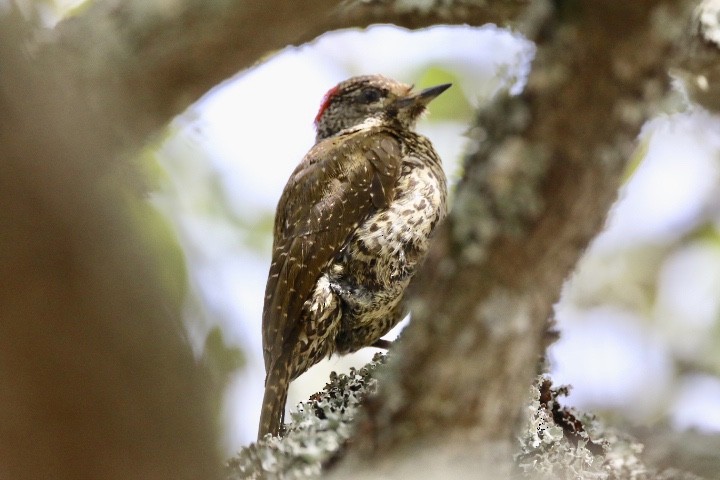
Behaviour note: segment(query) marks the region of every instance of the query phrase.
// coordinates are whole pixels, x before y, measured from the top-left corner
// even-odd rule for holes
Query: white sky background
[[[375,27],[365,32],[351,31],[324,36],[312,46],[285,50],[266,63],[215,89],[176,122],[186,140],[172,140],[161,149],[181,199],[203,189],[207,178],[184,178],[173,170],[174,149],[198,144],[205,152],[232,209],[245,216],[258,216],[260,212],[273,211],[289,174],[314,141],[313,119],[324,92],[339,81],[356,74],[380,73],[411,83],[430,65],[439,65],[462,78],[453,88],[460,88],[472,102],[484,101],[498,89],[498,76],[511,81],[527,68],[528,46],[507,32],[493,27],[478,29],[444,27],[413,33],[391,27]],[[664,267],[659,286],[662,307],[646,316],[686,335],[665,335],[652,331],[648,321],[636,312],[614,306],[578,307],[566,301],[557,308],[563,338],[550,350],[555,382],[574,385],[569,402],[584,408],[616,407],[642,421],[650,418],[666,406],[668,396],[676,405],[672,419],[679,426],[695,425],[704,417],[703,427],[720,430],[720,396],[707,393],[720,391],[720,383],[714,376],[685,379],[682,388],[673,394],[671,354],[683,349],[698,348],[698,341],[719,322],[720,274],[720,256],[715,245],[678,252]],[[655,120],[646,130],[660,132],[651,137],[649,156],[622,191],[622,201],[613,209],[607,230],[595,243],[589,253],[599,255],[650,243],[676,240],[693,228],[692,219],[707,207],[710,196],[718,200],[718,153],[720,146],[720,123],[703,112]],[[270,232],[262,255],[239,247],[237,240],[245,234],[207,221],[191,204],[175,219],[187,250],[194,284],[211,311],[216,313],[230,340],[240,343],[249,358],[245,370],[234,380],[228,394],[228,449],[233,450],[255,439],[264,376],[260,340],[262,300],[269,261]],[[422,123],[419,129],[429,136],[439,150],[449,176],[456,172],[469,118],[458,118],[456,122]],[[294,385],[289,406],[322,388],[328,371],[309,373],[310,381],[301,387],[302,378]],[[347,363],[334,358],[327,362],[329,369],[345,370]],[[361,364],[375,352],[367,348],[354,363]],[[598,282],[612,282],[614,273],[605,271]],[[587,287],[569,285],[569,292]]]

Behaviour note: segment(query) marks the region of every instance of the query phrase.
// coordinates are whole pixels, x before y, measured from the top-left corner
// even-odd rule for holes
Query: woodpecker
[[[272,258],[266,286],[262,324],[262,338],[266,377],[258,440],[267,434],[280,435],[289,383],[322,359],[334,353],[346,354],[364,347],[387,345],[381,338],[407,314],[402,295],[418,266],[424,258],[432,232],[446,214],[446,178],[438,155],[428,139],[413,130],[429,102],[452,85],[445,84],[418,91],[411,86],[379,75],[352,77],[329,90],[323,100],[316,118],[316,142],[291,175],[279,200],[274,221]]]

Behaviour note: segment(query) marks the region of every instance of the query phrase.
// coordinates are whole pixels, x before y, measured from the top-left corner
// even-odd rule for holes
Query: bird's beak
[[[414,93],[408,96],[397,100],[396,104],[399,109],[411,106],[411,105],[424,107],[443,92],[452,86],[452,84],[448,83],[428,88],[416,93]]]

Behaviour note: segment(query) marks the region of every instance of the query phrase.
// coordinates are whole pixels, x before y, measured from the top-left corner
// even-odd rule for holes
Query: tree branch
[[[430,461],[448,466],[465,461],[504,477],[509,476],[513,438],[521,421],[528,387],[547,345],[548,320],[563,283],[588,244],[599,231],[616,196],[626,159],[630,158],[639,129],[668,90],[666,74],[674,39],[652,21],[660,8],[671,18],[682,18],[683,2],[652,1],[628,3],[594,0],[558,3],[563,7],[552,24],[538,29],[538,53],[525,93],[515,98],[502,97],[481,114],[471,132],[473,139],[453,211],[439,233],[426,266],[414,285],[413,320],[404,332],[376,396],[371,398],[351,448],[355,452],[338,476],[358,471],[358,465],[392,465],[384,474],[402,471],[404,463],[422,460],[418,472],[431,468]]]
[[[55,59],[59,66],[67,65],[67,88],[74,88],[83,93],[92,88],[96,100],[93,104],[98,118],[112,118],[115,132],[124,138],[115,140],[126,145],[136,143],[163,126],[209,90],[235,73],[251,66],[275,50],[309,41],[329,30],[365,26],[375,23],[392,23],[410,28],[419,28],[439,23],[480,25],[489,22],[505,23],[528,4],[529,0],[439,2],[429,5],[423,2],[379,1],[368,2],[357,0],[341,4],[328,0],[310,0],[300,3],[277,0],[241,2],[181,0],[169,2],[137,0],[127,1],[95,1],[82,15],[62,22],[40,46],[40,53]],[[119,106],[114,99],[123,99]]]

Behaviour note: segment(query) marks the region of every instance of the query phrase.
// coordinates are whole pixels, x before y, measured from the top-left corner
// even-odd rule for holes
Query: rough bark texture
[[[413,28],[439,23],[478,23],[514,21],[541,45],[527,92],[514,99],[503,98],[479,116],[455,212],[439,236],[425,273],[416,284],[414,320],[395,353],[379,395],[370,403],[356,441],[350,445],[357,463],[387,471],[407,471],[407,465],[477,469],[485,459],[501,459],[492,465],[501,475],[509,469],[510,441],[538,359],[543,351],[546,322],[565,276],[600,226],[614,197],[622,167],[649,106],[663,94],[671,40],[658,18],[676,26],[682,1],[615,2],[608,0],[553,2],[563,7],[553,23],[540,22],[548,5],[539,1],[449,2],[355,1],[355,3],[260,1],[98,1],[49,32],[36,31],[11,9],[0,17],[0,205],[0,316],[0,478],[215,478],[217,462],[213,421],[202,375],[182,334],[179,302],[164,292],[157,245],[143,232],[128,193],[138,179],[128,160],[168,121],[219,82],[278,48],[312,39],[327,30],[386,21]],[[703,87],[716,71],[718,49],[710,20],[693,30],[699,43],[689,54],[701,59],[687,63],[692,97],[711,108],[718,103],[716,91]],[[376,452],[369,463],[361,453]]]
[[[668,88],[666,69],[675,39],[655,21],[659,15],[680,17],[683,3],[591,1],[559,3],[565,6],[538,36],[538,54],[525,92],[517,98],[501,98],[479,116],[477,124],[471,131],[475,141],[466,160],[465,175],[458,189],[454,210],[437,239],[433,253],[415,286],[413,321],[402,337],[377,396],[370,401],[352,448],[376,468],[378,451],[387,459],[395,448],[402,449],[397,458],[408,459],[407,450],[417,444],[413,459],[437,458],[435,444],[456,444],[449,465],[458,465],[458,476],[469,467],[460,458],[478,466],[489,461],[502,475],[509,462],[497,462],[496,455],[509,459],[530,381],[545,350],[548,320],[563,283],[581,254],[602,226],[617,191],[626,160],[630,157],[640,127]],[[432,468],[431,462],[420,461],[420,473]],[[358,471],[355,461],[347,471]]]

